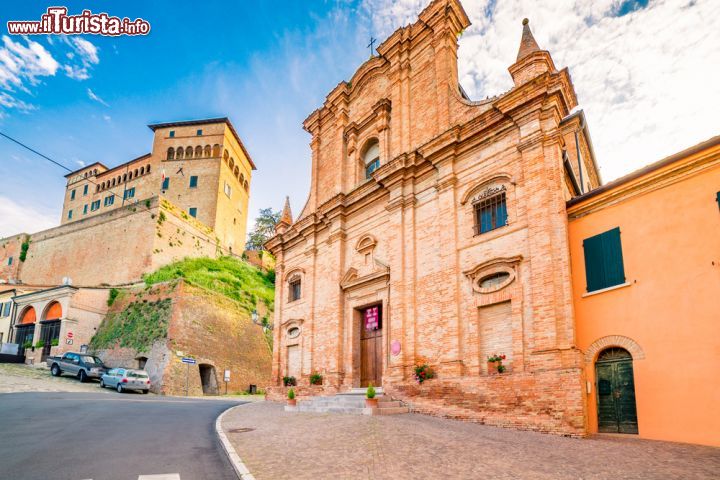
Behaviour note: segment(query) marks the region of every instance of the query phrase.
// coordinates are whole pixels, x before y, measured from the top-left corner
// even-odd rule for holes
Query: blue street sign
[[[184,363],[191,365],[195,365],[196,364],[196,360],[192,358],[188,357],[183,357],[181,361]]]

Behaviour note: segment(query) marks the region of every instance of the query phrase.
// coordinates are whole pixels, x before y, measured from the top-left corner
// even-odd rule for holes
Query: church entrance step
[[[393,414],[408,413],[409,409],[400,402],[384,396],[379,392],[377,396],[378,404],[378,408],[367,408],[365,402],[365,389],[353,389],[353,391],[330,396],[320,396],[298,401],[297,406],[294,407],[286,406],[285,410],[291,412],[334,413],[371,415],[388,415]]]

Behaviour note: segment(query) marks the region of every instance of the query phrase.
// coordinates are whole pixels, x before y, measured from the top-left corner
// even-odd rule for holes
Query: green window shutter
[[[602,239],[600,235],[597,235],[584,240],[583,244],[585,260],[586,279],[587,285],[587,291],[590,292],[604,288],[604,279],[605,277],[603,256]]]
[[[620,232],[619,226],[601,234],[603,245],[605,280],[605,288],[625,283],[625,279]]]
[[[590,292],[625,283],[624,267],[619,227],[610,230],[586,239],[583,243],[585,259],[587,291]]]

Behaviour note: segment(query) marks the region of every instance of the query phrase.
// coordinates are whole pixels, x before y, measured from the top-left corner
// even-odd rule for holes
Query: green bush
[[[22,263],[26,260],[27,254],[30,244],[30,240],[28,236],[26,236],[22,244],[21,245],[21,250],[20,252],[19,259]]]
[[[322,384],[322,380],[323,378],[321,374],[317,373],[314,373],[310,375],[310,384],[313,385],[320,385]]]
[[[45,345],[45,341],[41,339],[42,340],[38,340],[35,345],[35,348],[43,348]]]
[[[272,312],[274,303],[274,283],[260,270],[247,263],[232,257],[221,257],[217,259],[206,258],[198,258],[186,259],[167,265],[144,277],[146,284],[150,285],[182,278],[188,283],[205,288],[218,293],[236,301],[249,313],[255,310],[258,302],[263,302]]]
[[[155,341],[166,337],[171,311],[172,301],[167,298],[151,302],[144,301],[131,303],[121,312],[109,314],[102,323],[90,343],[90,347],[94,350],[116,346],[132,348],[139,352],[148,351]]]
[[[112,306],[118,296],[120,292],[117,288],[111,288],[109,292],[109,296],[107,301],[107,305],[108,307]]]
[[[295,399],[295,394],[294,389],[290,388],[287,395],[289,397],[287,398],[291,400]]]
[[[375,398],[376,394],[376,391],[372,384],[369,384],[368,388],[367,389],[366,396],[368,399],[372,399]]]
[[[58,346],[59,344],[59,339],[56,338],[51,340],[51,346]]]

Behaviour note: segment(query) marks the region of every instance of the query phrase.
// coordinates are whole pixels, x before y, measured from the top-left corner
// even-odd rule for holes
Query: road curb
[[[235,409],[253,403],[251,402],[234,406],[229,408],[217,417],[215,424],[215,429],[225,452],[233,467],[237,475],[240,480],[257,480],[250,472],[229,440],[222,428],[222,421],[226,414]]]

